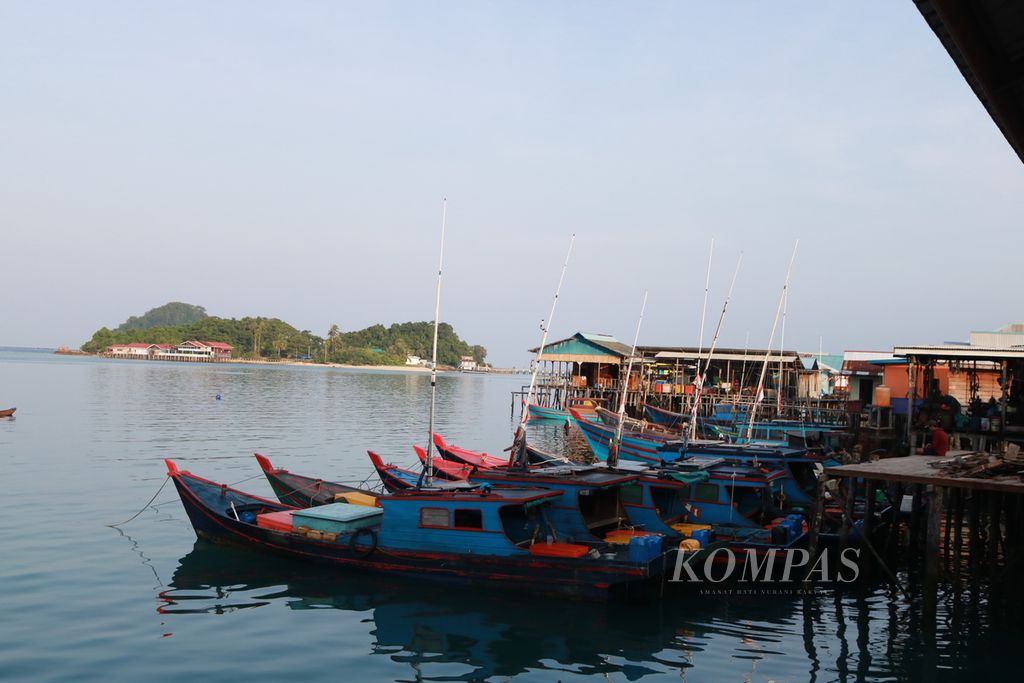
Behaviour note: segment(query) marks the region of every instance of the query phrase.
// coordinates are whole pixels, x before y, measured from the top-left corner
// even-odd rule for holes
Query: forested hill
[[[141,316],[131,316],[115,330],[118,332],[122,332],[134,329],[149,329],[157,327],[168,327],[185,325],[196,322],[208,317],[204,307],[178,302],[171,302],[164,305],[150,310]]]
[[[129,322],[142,320],[165,305],[138,318],[133,318],[115,330],[101,328],[81,347],[83,351],[100,352],[112,344],[134,342],[176,344],[189,339],[230,343],[234,347],[233,356],[245,358],[306,358],[318,362],[331,362],[362,365],[403,365],[410,354],[429,360],[431,354],[433,322],[416,322],[396,323],[387,327],[379,324],[357,331],[343,332],[334,324],[324,338],[306,330],[300,330],[276,318],[248,317],[240,319],[228,319],[206,315],[202,307],[190,307],[203,312],[204,317],[184,324],[166,324],[145,328],[125,327]],[[438,365],[457,366],[461,356],[473,356],[478,363],[485,363],[486,350],[483,346],[471,345],[459,338],[450,324],[442,322],[439,326],[438,347]]]

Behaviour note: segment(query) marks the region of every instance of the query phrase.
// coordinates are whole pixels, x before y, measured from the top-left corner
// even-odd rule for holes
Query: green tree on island
[[[228,319],[206,315],[202,307],[181,304],[203,312],[202,318],[178,325],[162,325],[111,330],[103,326],[80,348],[88,352],[101,352],[111,345],[121,343],[149,343],[178,344],[186,340],[215,341],[232,344],[235,357],[260,358],[270,356],[277,358],[308,357],[315,348],[315,360],[358,365],[403,365],[410,354],[429,359],[432,352],[433,322],[394,323],[386,327],[380,324],[352,332],[342,332],[336,323],[329,328],[326,339],[317,336],[306,330],[301,331],[276,318],[251,317]],[[471,356],[479,363],[485,362],[486,350],[483,346],[469,344],[458,337],[450,323],[440,323],[438,333],[438,364],[445,366],[457,366],[461,356]],[[182,311],[169,303],[133,320],[139,321],[155,311],[166,309]]]

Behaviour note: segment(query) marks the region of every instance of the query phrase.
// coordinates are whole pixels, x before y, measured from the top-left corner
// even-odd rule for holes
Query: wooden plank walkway
[[[873,480],[902,482],[935,486],[1020,494],[1024,494],[1024,481],[1018,475],[1007,475],[985,478],[958,476],[942,473],[939,469],[929,466],[931,462],[948,459],[957,455],[967,455],[973,451],[951,451],[943,457],[918,455],[882,459],[874,462],[828,467],[825,468],[825,474],[831,477],[860,477]]]

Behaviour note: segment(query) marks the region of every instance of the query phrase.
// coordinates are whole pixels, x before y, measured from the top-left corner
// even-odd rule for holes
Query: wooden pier
[[[818,499],[811,527],[810,552],[817,553],[826,491],[833,491],[832,509],[841,508],[842,540],[849,544],[854,518],[860,516],[860,541],[884,566],[898,561],[912,569],[923,569],[925,605],[934,609],[940,579],[955,585],[982,577],[1004,581],[1019,569],[1024,543],[1024,466],[996,455],[966,451],[950,451],[944,456],[913,455],[824,468],[818,484]],[[963,467],[961,473],[949,469],[965,459],[983,462],[979,467]],[[889,505],[881,520],[876,513],[880,505]],[[876,534],[875,522],[885,522],[887,527]],[[855,500],[861,501],[860,515],[855,513]],[[885,570],[895,582],[895,577],[886,566]],[[949,467],[935,467],[941,463]]]

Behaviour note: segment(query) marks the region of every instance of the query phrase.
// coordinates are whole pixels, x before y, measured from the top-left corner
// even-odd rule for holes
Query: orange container
[[[529,550],[531,555],[549,557],[577,558],[583,556],[588,552],[589,548],[584,545],[561,543],[538,543],[531,546]]]
[[[605,541],[612,544],[617,544],[628,545],[631,538],[654,535],[654,533],[643,531],[627,529],[622,529],[608,532],[604,538]]]
[[[287,510],[277,512],[260,514],[256,516],[257,527],[272,529],[278,531],[289,532],[293,531],[292,512]]]

